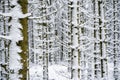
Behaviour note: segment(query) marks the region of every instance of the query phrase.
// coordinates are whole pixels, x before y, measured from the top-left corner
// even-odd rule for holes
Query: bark
[[[18,45],[21,46],[22,52],[21,51],[20,55],[22,59],[21,60],[22,65],[23,63],[23,68],[19,71],[20,75],[21,73],[23,77],[22,76],[21,80],[27,80],[28,72],[28,32],[27,34],[28,28],[28,21],[27,20],[29,19],[25,18],[24,19],[20,19],[20,23],[22,24],[23,28],[21,31],[22,31],[23,39],[24,40],[20,41]],[[29,8],[27,7],[28,3],[27,0],[18,0],[18,3],[21,5],[22,11],[24,14],[28,12],[27,9]]]
[[[72,7],[71,13],[72,12],[71,16],[72,20],[71,22],[72,24],[71,23],[72,31],[72,56],[70,57],[74,58],[72,60],[73,64],[72,62],[72,77],[73,75],[72,79],[75,80],[79,80],[78,73],[78,66],[79,68],[78,63],[78,53],[79,55],[78,50],[76,47],[78,46],[78,28],[77,24],[78,26],[77,19],[77,0],[75,2],[74,0],[70,6]]]
[[[96,40],[96,42],[94,44],[94,51],[95,49],[94,57],[95,55],[94,60],[94,65],[95,63],[94,68],[94,72],[95,70],[94,75],[95,75],[94,79],[96,79],[100,80],[101,76],[101,53],[102,49],[101,51],[102,46],[102,42],[101,44],[100,39],[99,32],[101,28],[100,27],[101,23],[99,18],[100,16],[100,2],[97,0],[93,0],[95,1],[94,4],[95,16],[95,20],[94,25],[95,23],[94,27],[95,27],[94,33],[94,37]]]

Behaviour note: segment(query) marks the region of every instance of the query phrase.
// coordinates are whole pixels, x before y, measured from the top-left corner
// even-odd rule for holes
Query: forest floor
[[[70,72],[69,74],[68,70],[66,66],[58,65],[52,65],[48,67],[48,71],[49,75],[47,76],[49,76],[49,80],[71,80],[70,77]],[[38,65],[36,67],[35,65],[31,67],[30,70],[30,80],[41,80],[43,79],[39,79],[42,78],[43,70],[43,68],[42,67]]]

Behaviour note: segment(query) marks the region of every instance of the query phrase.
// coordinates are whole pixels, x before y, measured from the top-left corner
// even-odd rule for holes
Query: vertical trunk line
[[[113,50],[114,54],[113,52],[114,60],[114,79],[117,80],[118,80],[118,75],[117,70],[118,72],[117,62],[118,64],[117,59],[117,54],[118,56],[117,49],[117,45],[116,44],[117,40],[116,36],[117,37],[116,29],[117,27],[116,22],[117,24],[116,16],[117,14],[116,9],[117,5],[116,7],[117,1],[118,0],[113,0],[113,10],[114,8],[113,15],[114,19],[113,20],[113,32],[114,30],[113,35],[113,41],[114,39],[113,43],[114,45],[112,46],[114,46]]]
[[[23,27],[23,30],[20,31],[22,31],[23,39],[24,40],[20,41],[18,45],[21,46],[22,52],[21,51],[20,55],[22,59],[21,60],[22,65],[23,63],[23,68],[20,70],[19,71],[20,74],[22,74],[22,76],[21,80],[27,80],[27,75],[28,77],[27,73],[28,75],[28,32],[27,34],[28,30],[28,19],[26,18],[22,19],[20,19],[20,22]],[[21,6],[22,11],[24,14],[27,13],[28,6],[27,8],[28,3],[27,0],[18,0],[18,2]]]
[[[71,38],[71,16],[70,18],[71,14],[71,8],[69,7],[70,3],[70,2],[69,0],[67,4],[68,6],[68,14],[67,12],[68,16],[68,25],[69,23],[68,27],[70,31],[69,33],[68,31],[68,36],[70,36],[70,42],[68,42],[68,46],[71,46],[71,42],[72,41]],[[68,59],[69,57],[68,62],[68,71],[69,71],[71,75],[70,74],[70,78],[72,78],[71,74],[72,75],[71,73],[72,71],[71,72],[72,68],[71,70],[72,66],[72,61],[71,63],[72,60],[71,55],[72,57],[71,51],[71,47],[70,48],[69,47],[70,51],[68,51]]]

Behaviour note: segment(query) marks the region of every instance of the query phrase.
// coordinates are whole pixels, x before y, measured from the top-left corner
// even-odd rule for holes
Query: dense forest
[[[120,80],[120,0],[0,0],[0,80]]]

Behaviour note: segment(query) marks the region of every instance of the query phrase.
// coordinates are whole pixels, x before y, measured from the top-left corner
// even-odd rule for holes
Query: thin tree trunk
[[[100,80],[101,76],[101,51],[100,51],[102,47],[100,42],[100,38],[99,34],[100,28],[101,23],[99,19],[100,15],[100,4],[98,0],[93,0],[96,2],[94,2],[95,16],[95,26],[94,24],[95,28],[94,33],[94,37],[96,40],[96,42],[94,44],[94,51],[95,49],[94,53],[95,52],[94,54],[95,58],[94,56],[94,60],[95,66],[94,64],[94,69],[95,73],[94,71],[95,78],[93,79],[97,79]]]
[[[8,80],[9,78],[9,52],[10,40],[5,39],[1,39],[0,42],[0,46],[1,44],[0,49],[0,55],[1,53],[0,58],[0,69],[1,67],[0,74],[0,79],[3,79]],[[10,19],[11,18],[7,17],[1,16],[0,27],[1,28],[0,31],[0,35],[7,36],[9,35],[9,30],[10,32],[9,28],[10,29],[8,25],[7,25]],[[9,12],[10,6],[9,0],[7,1],[1,0],[0,3],[1,8],[0,6],[1,9],[0,10],[1,13],[5,13]]]
[[[77,0],[75,0],[75,2],[74,0],[70,6],[72,7],[72,15],[71,13],[72,22],[71,20],[72,26],[71,25],[72,29],[72,48],[73,46],[72,51],[72,56],[70,57],[74,58],[71,60],[73,61],[72,66],[72,75],[73,75],[72,79],[75,80],[79,80],[78,73],[78,66],[79,68],[78,63],[78,53],[79,55],[77,47],[79,45],[78,42],[78,29],[77,16]]]
[[[113,45],[114,49],[113,47],[113,52],[114,60],[113,58],[114,62],[114,70],[113,77],[114,75],[114,80],[119,80],[118,76],[119,78],[118,73],[119,75],[118,70],[119,72],[118,65],[118,52],[119,54],[118,49],[117,43],[118,39],[118,35],[119,36],[117,32],[116,32],[118,28],[117,23],[118,23],[117,18],[118,13],[117,10],[117,5],[118,1],[117,0],[113,0],[113,10],[114,8],[113,13],[113,18],[114,16],[113,21]]]

